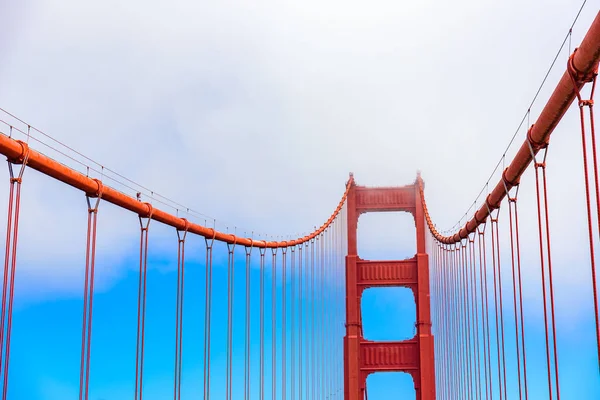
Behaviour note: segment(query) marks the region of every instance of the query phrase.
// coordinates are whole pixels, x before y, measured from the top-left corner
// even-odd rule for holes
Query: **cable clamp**
[[[10,182],[20,184],[22,183],[22,177],[29,158],[30,153],[30,149],[27,143],[17,140],[17,142],[21,145],[22,149],[21,154],[17,158],[13,159],[9,159],[7,158],[10,177]],[[18,176],[15,178],[13,170],[13,164],[21,165]]]
[[[205,237],[205,242],[207,251],[212,249],[215,239],[216,235],[216,231],[213,226],[212,231],[214,232],[209,245],[209,238],[207,237]]]
[[[532,124],[528,130],[526,136],[531,155],[535,160],[535,154],[540,150],[546,148],[549,144],[548,137],[546,137],[544,141],[539,142],[533,139],[533,131],[535,124]]]
[[[182,243],[184,242],[189,228],[189,221],[185,218],[181,218],[181,219],[184,223],[183,235],[181,235],[181,231],[183,230],[177,229],[177,234],[179,242]]]
[[[141,229],[144,230],[148,230],[149,225],[154,211],[153,207],[151,203],[145,202],[147,203],[143,203],[148,207],[148,211],[147,216],[138,215]],[[143,219],[147,219],[145,223],[144,223]]]
[[[254,246],[254,243],[253,238],[250,238],[250,246],[245,246],[246,257],[251,255],[251,252]]]
[[[233,242],[231,243],[227,243],[227,246],[229,254],[231,254],[234,252],[236,244],[237,244],[237,239],[238,239],[236,235],[235,234],[231,234],[232,238],[233,238]]]
[[[99,179],[95,179],[93,180],[97,182],[98,188],[96,192],[92,194],[86,194],[86,199],[88,207],[88,212],[93,213],[97,212],[100,201],[103,193],[104,187],[103,183]],[[96,198],[96,201],[93,207],[92,207],[91,203],[90,198]]]
[[[582,72],[575,67],[574,61],[574,57],[578,49],[579,48],[575,48],[574,52],[570,55],[567,64],[567,70],[574,84],[576,90],[578,93],[577,85],[579,84],[583,85],[583,84],[591,82],[595,79],[598,74],[598,65],[596,64],[595,68],[591,71],[587,73]]]

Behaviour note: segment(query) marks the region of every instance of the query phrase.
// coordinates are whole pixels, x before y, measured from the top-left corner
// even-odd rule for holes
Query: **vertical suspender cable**
[[[493,400],[493,384],[491,360],[491,335],[489,319],[489,301],[488,282],[487,255],[485,235],[485,224],[482,229],[478,231],[480,242],[479,240],[480,250],[480,259],[483,259],[480,263],[480,284],[485,306],[485,313],[482,317],[485,319],[484,332],[485,330],[484,345],[486,348],[484,352],[484,361],[486,361],[487,369],[487,379],[486,388],[489,387],[489,398]],[[482,303],[482,314],[483,312],[483,305]]]
[[[555,307],[552,264],[550,238],[549,217],[548,204],[547,187],[546,170],[545,165],[542,168],[542,175],[544,204],[545,224],[546,236],[546,242],[548,273],[548,279],[550,295],[550,303],[552,322],[552,336],[554,359],[555,382],[556,386],[557,400],[560,400],[559,372],[558,363],[557,342],[555,312]]]
[[[177,274],[176,307],[176,329],[175,352],[174,383],[174,400],[181,400],[181,383],[182,361],[183,314],[184,294],[185,251],[185,241],[189,225],[187,220],[185,220],[185,228],[182,235],[180,230],[177,230],[178,244]]]
[[[459,323],[458,314],[457,291],[457,287],[458,287],[456,279],[457,273],[457,248],[455,244],[453,249],[452,247],[451,260],[452,275],[451,280],[451,286],[453,313],[456,317],[452,320],[453,330],[453,343],[455,355],[454,377],[457,393],[464,399],[464,390],[462,384],[462,374],[459,372],[463,370],[461,361],[462,359],[462,354],[459,339],[460,338],[458,329]]]
[[[336,324],[336,331],[340,340],[336,346],[336,360],[340,360],[335,365],[335,398],[338,399],[342,396],[343,384],[343,333],[342,333],[344,318],[344,309],[342,305],[345,277],[344,271],[345,269],[345,255],[344,251],[345,219],[344,214],[345,204],[339,217],[339,236],[337,244],[338,260],[334,273],[335,275],[333,282],[337,299],[336,300],[336,309],[337,313]]]
[[[0,370],[4,375],[2,391],[2,399],[6,400],[8,389],[8,376],[10,349],[10,343],[12,327],[12,310],[14,294],[14,286],[16,269],[17,249],[22,178],[29,156],[29,148],[26,143],[18,141],[25,149],[25,157],[21,160],[8,160],[8,164],[10,175],[10,185],[8,207],[7,232],[2,297],[2,314],[0,320],[0,363]],[[21,162],[21,167],[17,177],[14,176],[13,169],[13,163]]]
[[[534,155],[538,220],[538,227],[540,251],[540,264],[542,272],[542,288],[544,307],[544,311],[546,342],[546,352],[548,379],[549,399],[553,399],[552,369],[551,352],[554,354],[554,364],[556,391],[556,399],[560,400],[560,390],[558,376],[558,359],[556,345],[556,334],[554,314],[554,305],[553,282],[551,256],[547,198],[546,187],[546,175],[545,171],[547,150],[547,146],[543,146],[545,151],[543,161],[538,163]],[[546,287],[550,292],[550,316],[552,327],[552,338],[550,338],[548,321],[547,300]],[[544,260],[547,255],[548,282],[546,282],[546,269]],[[540,183],[539,170],[542,169],[542,183],[543,189],[540,188]],[[544,199],[543,213],[545,214],[545,219],[542,215],[542,203],[541,201],[542,191]],[[543,230],[543,220],[544,221],[546,233],[544,237]],[[544,239],[545,239],[547,253],[544,252]],[[553,350],[550,349],[550,341],[553,341]],[[530,148],[533,155],[533,150],[530,142]]]
[[[135,391],[134,400],[142,400],[143,394],[143,378],[144,356],[145,332],[146,291],[147,281],[147,268],[148,240],[149,226],[153,211],[151,204],[147,203],[149,209],[148,216],[145,221],[143,217],[139,215],[140,229],[140,265],[138,291],[138,309],[137,332],[136,361],[136,370]]]
[[[456,364],[454,373],[459,396],[461,398],[465,399],[465,389],[463,384],[464,380],[463,378],[464,374],[459,373],[463,370],[462,353],[460,343],[461,336],[460,325],[458,318],[453,319],[454,331],[453,335],[454,337],[454,351],[456,354],[455,362]],[[455,244],[455,248],[452,249],[452,299],[454,310],[453,312],[457,317],[460,313],[459,309],[458,282],[458,268],[459,270],[458,262],[460,246]]]
[[[468,241],[461,243],[462,251],[462,266],[461,277],[462,281],[461,286],[463,294],[463,299],[464,309],[463,316],[465,332],[466,350],[466,356],[468,376],[467,377],[468,398],[471,399],[473,394],[472,380],[473,380],[472,356],[471,345],[471,326],[469,311],[469,299],[468,295],[469,287],[467,278],[468,260],[467,245]]]
[[[298,352],[299,364],[298,372],[299,376],[298,383],[299,396],[299,400],[302,400],[303,394],[303,304],[304,300],[303,285],[303,268],[302,261],[303,263],[302,250],[304,245],[302,242],[298,247],[298,269],[299,291],[299,308],[298,312],[299,316],[299,326],[298,330],[299,336],[299,348]]]
[[[444,296],[447,300],[445,304],[446,326],[446,338],[448,354],[448,378],[449,384],[448,393],[452,392],[453,393],[458,394],[458,390],[456,387],[455,375],[456,371],[455,361],[456,357],[453,340],[454,340],[452,318],[449,318],[450,315],[454,315],[452,289],[452,266],[451,262],[453,253],[450,245],[445,245],[445,271],[444,275],[445,285],[445,294]]]
[[[595,134],[594,115],[593,109],[594,101],[594,96],[597,78],[597,70],[590,76],[580,76],[574,66],[573,61],[576,50],[570,57],[568,64],[568,69],[578,100],[582,145],[585,189],[588,229],[590,256],[591,276],[594,306],[594,311],[598,365],[600,368],[600,328],[597,279],[592,221],[591,201],[587,149],[586,138],[585,115],[583,108],[588,106],[589,110],[591,147],[593,159],[592,167],[594,174],[594,179],[598,228],[600,233],[600,189],[598,171],[597,151]],[[582,99],[581,93],[578,83],[583,84],[592,82],[591,92],[588,100]]]
[[[456,281],[457,317],[457,322],[459,337],[458,347],[461,358],[459,374],[460,379],[461,379],[463,398],[467,399],[469,393],[468,389],[467,380],[468,371],[466,357],[466,348],[467,350],[465,330],[464,327],[465,319],[462,314],[463,302],[461,291],[462,287],[463,287],[461,278],[462,260],[462,243],[457,243],[456,246]]]
[[[330,373],[329,368],[331,344],[330,346],[331,336],[331,332],[329,324],[329,318],[326,318],[324,312],[324,372],[324,382],[323,399],[329,398],[329,387]],[[329,291],[327,290],[328,274],[331,263],[331,251],[330,246],[332,235],[332,226],[330,226],[326,236],[327,239],[326,244],[326,262],[323,273],[324,298],[323,303],[326,308],[325,312],[329,310],[330,305],[329,296]]]
[[[436,317],[434,329],[435,329],[434,334],[438,339],[436,363],[436,376],[438,380],[437,386],[439,389],[440,398],[444,399],[445,376],[444,371],[445,360],[444,355],[445,355],[443,335],[443,312],[440,310],[442,305],[440,301],[442,294],[441,273],[440,275],[441,265],[441,245],[436,241],[434,242],[435,248],[434,278],[436,283],[435,295],[436,309],[435,313]]]
[[[244,371],[244,400],[250,400],[251,382],[250,384],[251,378],[251,253],[253,246],[253,242],[252,245],[245,247],[245,259],[246,297],[245,301],[246,305],[245,314],[245,349],[244,356],[245,360]]]
[[[446,262],[447,253],[444,245],[440,245],[440,252],[438,260],[439,264],[438,273],[439,297],[446,300],[439,303],[439,321],[436,329],[439,342],[439,349],[441,357],[439,359],[441,374],[440,381],[445,382],[445,386],[449,385],[451,380],[451,367],[450,369],[452,355],[449,348],[451,336],[448,330],[448,323],[445,317],[450,308],[451,298],[447,290],[447,281],[449,274],[448,266]],[[443,399],[447,390],[443,385],[438,392],[441,398]]]
[[[500,320],[500,327],[502,346],[501,344],[502,360],[503,381],[504,395],[505,400],[508,397],[507,386],[506,363],[505,348],[504,318],[503,317],[504,310],[503,303],[503,297],[502,280],[501,271],[502,267],[501,260],[501,254],[499,234],[498,218],[496,218],[495,230],[496,234],[497,265],[498,267],[498,285]]]
[[[458,318],[454,318],[453,321],[454,352],[456,353],[454,371],[456,388],[461,398],[465,399],[465,392],[462,378],[464,374],[459,373],[463,370],[462,365],[462,354],[460,344],[460,335]],[[457,264],[459,247],[456,244],[452,251],[452,257],[451,261],[452,269],[452,299],[454,310],[453,315],[458,316],[458,300],[457,291],[458,287],[457,276],[458,265]]]
[[[323,390],[324,386],[323,373],[323,361],[324,357],[323,356],[325,351],[324,344],[324,337],[325,333],[323,329],[323,273],[325,265],[325,233],[321,233],[321,256],[320,275],[319,284],[320,282],[319,305],[319,315],[319,332],[320,336],[319,351],[319,391],[318,396],[323,399]]]
[[[453,266],[454,249],[450,245],[446,245],[445,257],[446,273],[445,272],[446,288],[446,293],[445,297],[448,299],[446,307],[447,323],[447,341],[449,353],[449,386],[448,393],[458,394],[458,389],[456,376],[457,372],[457,354],[454,341],[455,340],[454,329],[454,319],[449,316],[455,315],[453,289],[454,291],[453,279],[454,275]]]
[[[438,249],[436,241],[432,241],[434,251],[433,252],[433,259],[431,264],[431,268],[432,290],[432,332],[435,336],[439,335],[439,315],[438,306],[439,308],[438,299],[439,288],[438,273],[438,263],[437,265],[439,247]],[[436,386],[440,392],[440,397],[444,397],[441,391],[442,386],[441,381],[442,376],[440,367],[441,355],[441,343],[438,343],[438,346],[434,349],[436,381]]]
[[[442,255],[440,277],[442,290],[440,295],[445,299],[442,305],[443,310],[442,313],[442,324],[441,329],[443,333],[441,337],[444,344],[444,375],[446,386],[444,390],[445,397],[448,398],[448,394],[450,390],[450,386],[452,381],[451,372],[452,371],[451,367],[453,354],[452,353],[450,345],[450,335],[448,319],[449,313],[448,314],[450,299],[448,289],[449,266],[448,265],[448,254],[447,245],[442,246],[441,254]]]
[[[434,249],[434,258],[432,274],[434,285],[433,295],[435,307],[435,310],[433,314],[434,318],[432,325],[432,332],[435,337],[440,338],[441,317],[439,299],[440,295],[439,268],[439,260],[440,254],[439,243],[431,237],[432,248]],[[438,389],[439,397],[443,400],[443,375],[442,371],[443,357],[442,358],[443,350],[443,342],[440,340],[434,349],[435,353],[436,386]]]
[[[212,239],[205,238],[206,251],[205,270],[205,310],[204,343],[204,361],[203,382],[204,400],[210,400],[210,384],[211,342],[211,322],[212,300],[212,264],[213,256],[214,234]]]
[[[88,399],[89,387],[91,352],[92,322],[95,269],[95,261],[97,222],[98,208],[102,193],[103,184],[97,180],[99,186],[96,195],[96,200],[93,206],[90,200],[91,195],[86,195],[86,200],[88,207],[87,232],[86,243],[86,261],[84,285],[84,295],[82,333],[81,360],[80,367],[80,379],[79,400]]]
[[[295,282],[296,268],[296,247],[295,245],[291,247],[291,293],[290,297],[291,307],[291,333],[290,331],[291,341],[290,339],[291,345],[290,349],[291,351],[291,400],[295,400],[296,390],[295,384],[296,382],[296,361],[295,324],[296,317],[295,312],[296,304],[296,286]]]
[[[507,189],[508,204],[509,208],[509,225],[510,236],[511,258],[513,289],[513,298],[515,326],[515,338],[517,361],[518,387],[519,389],[519,399],[522,399],[523,390],[525,393],[525,397],[527,400],[527,386],[523,387],[521,372],[521,351],[525,352],[524,341],[521,343],[519,332],[521,332],[524,338],[524,330],[522,310],[522,300],[520,304],[517,298],[517,288],[521,293],[520,268],[520,259],[518,245],[515,238],[518,225],[515,226],[515,220],[514,216],[517,206],[516,200],[518,191],[517,185],[517,192],[514,196],[510,196]],[[517,272],[519,276],[519,281],[517,286]],[[527,373],[523,371],[525,378]],[[517,268],[514,267],[517,263]],[[522,297],[520,294],[520,300]]]
[[[321,297],[322,327],[322,381],[321,398],[326,399],[327,381],[328,376],[327,365],[327,327],[327,322],[324,317],[325,313],[325,309],[327,305],[326,300],[326,294],[324,289],[325,283],[325,273],[328,263],[329,254],[328,251],[328,246],[330,231],[326,230],[324,235],[324,239],[323,248],[324,246],[323,260],[324,260],[321,273],[321,281],[322,293]]]
[[[528,391],[527,368],[526,357],[525,334],[524,314],[523,307],[522,280],[520,250],[519,227],[518,212],[518,208],[515,195],[514,209],[515,229],[515,237],[517,260],[518,281],[519,293],[520,325],[521,323],[521,346],[523,354],[523,377],[524,385],[525,399],[528,400]]]
[[[441,333],[439,337],[443,344],[443,360],[444,368],[443,372],[444,386],[442,389],[442,394],[448,399],[448,387],[450,384],[450,378],[449,374],[450,370],[450,359],[451,353],[448,347],[448,342],[449,336],[447,315],[448,317],[448,306],[447,285],[446,280],[448,275],[447,254],[445,245],[440,245],[440,269],[439,273],[440,277],[440,297],[444,298],[446,301],[440,304],[441,308],[441,321],[439,329]]]
[[[320,235],[316,238],[315,261],[315,266],[313,278],[313,353],[313,373],[314,377],[313,388],[313,398],[318,399],[319,395],[319,331],[318,333],[319,326],[318,289],[318,278],[320,261],[321,245],[322,239]]]
[[[310,333],[309,306],[309,297],[308,295],[310,286],[309,275],[310,268],[309,270],[310,259],[309,252],[310,240],[304,243],[304,271],[303,273],[305,282],[303,295],[305,307],[305,333],[304,337],[305,341],[304,346],[304,354],[305,352],[304,361],[305,367],[304,390],[305,398],[309,399],[310,393],[310,342],[310,338],[309,331]]]
[[[331,264],[328,269],[329,273],[327,280],[328,287],[327,291],[330,295],[330,299],[329,303],[332,308],[331,313],[335,315],[335,308],[336,294],[334,291],[335,269],[337,265],[337,256],[336,245],[339,234],[337,227],[339,224],[339,220],[336,220],[335,230],[332,231],[331,251],[332,255]],[[331,356],[329,360],[330,366],[329,398],[334,398],[335,378],[335,359],[336,355],[335,350],[338,340],[340,340],[335,334],[335,319],[333,318],[328,320],[330,325],[330,331],[334,333],[331,337],[331,343],[330,347],[331,351]]]
[[[282,249],[282,333],[281,331],[282,339],[282,384],[282,400],[286,399],[287,390],[286,363],[286,346],[287,338],[286,303],[286,297],[287,275],[286,270],[287,246]]]
[[[452,290],[452,280],[453,274],[451,260],[452,262],[453,249],[451,249],[449,245],[446,245],[445,254],[445,271],[444,275],[445,281],[445,294],[444,296],[447,300],[445,304],[446,310],[445,309],[446,321],[446,338],[448,354],[448,376],[449,384],[448,393],[452,392],[453,393],[458,394],[458,389],[456,386],[455,374],[457,369],[455,364],[456,356],[454,345],[453,319],[448,317],[455,314],[454,313]]]
[[[449,273],[447,261],[447,250],[446,245],[440,245],[440,269],[439,273],[441,290],[439,296],[445,300],[440,304],[441,312],[441,320],[440,331],[442,332],[440,337],[443,344],[443,357],[444,369],[443,374],[445,383],[442,392],[447,400],[450,385],[451,383],[451,363],[450,365],[451,355],[449,340],[450,336],[448,328],[448,298],[448,285],[447,280]]]
[[[226,355],[227,359],[226,364],[226,400],[232,400],[232,368],[233,350],[232,346],[233,336],[233,312],[234,290],[234,278],[235,268],[234,264],[235,258],[235,250],[236,242],[227,245],[228,251],[228,312],[227,335],[227,348]]]
[[[543,238],[542,224],[541,209],[538,166],[535,166],[536,180],[537,203],[538,217],[539,245],[540,253],[541,276],[542,280],[542,288],[544,312],[545,328],[546,356],[549,399],[553,399],[552,377],[550,353],[549,341],[548,322],[547,304],[546,283],[546,277],[544,257]]]
[[[458,347],[461,357],[460,369],[458,373],[461,380],[463,397],[465,399],[469,398],[468,373],[466,329],[465,325],[466,321],[463,314],[464,300],[462,294],[463,285],[462,278],[462,260],[464,251],[462,250],[463,242],[456,243],[456,295],[458,311],[457,318],[457,324],[459,336],[458,343]]]
[[[458,337],[457,346],[460,356],[460,362],[458,374],[461,382],[462,391],[462,395],[465,400],[468,396],[469,390],[468,392],[467,377],[468,373],[463,372],[467,371],[466,350],[466,338],[464,324],[465,319],[462,316],[462,302],[463,304],[461,293],[462,286],[461,281],[462,253],[462,243],[457,243],[456,245],[455,284],[455,291],[457,306],[457,327]]]
[[[264,376],[265,366],[265,349],[264,345],[265,341],[265,270],[265,256],[266,248],[259,248],[260,258],[260,322],[259,320],[260,326],[260,382],[259,399],[264,400],[265,394],[265,380]]]
[[[495,218],[491,217],[493,270],[494,274],[494,291],[495,311],[496,327],[498,372],[498,376],[500,399],[506,399],[506,377],[505,362],[504,339],[503,308],[501,271],[498,226],[498,213]]]
[[[276,280],[277,276],[276,272],[277,260],[277,248],[272,248],[272,274],[271,283],[272,287],[271,298],[271,315],[272,319],[271,323],[272,349],[272,360],[271,370],[272,378],[272,400],[276,400],[277,380],[276,381],[277,373],[277,357],[276,359],[277,352],[276,319],[277,315],[276,308],[277,301]]]
[[[475,355],[476,355],[475,346],[476,339],[475,334],[475,323],[473,310],[474,306],[472,295],[472,282],[470,278],[472,267],[471,249],[472,245],[470,236],[466,240],[466,250],[465,254],[466,262],[465,275],[467,304],[468,302],[467,313],[467,317],[469,328],[468,332],[469,342],[469,352],[471,367],[472,398],[478,399],[477,380],[477,365]]]
[[[466,315],[467,315],[466,308],[465,285],[464,279],[466,244],[462,240],[459,245],[459,258],[458,283],[459,305],[462,335],[463,337],[462,341],[463,357],[463,371],[467,372],[465,375],[463,372],[464,385],[466,398],[470,400],[472,391],[471,389],[470,380],[471,375],[469,357],[468,326]]]
[[[474,360],[476,373],[475,382],[477,399],[481,400],[482,396],[481,379],[480,349],[479,334],[479,322],[477,306],[478,302],[477,294],[476,281],[475,277],[476,273],[475,241],[475,235],[468,237],[469,245],[470,268],[469,275],[471,294],[470,292],[472,306],[471,309],[471,319],[473,323],[473,332],[474,341],[473,345],[474,351]]]
[[[457,374],[458,368],[458,356],[455,343],[456,337],[454,330],[454,326],[455,318],[448,318],[448,344],[450,351],[450,378],[451,385],[452,387],[451,392],[457,395],[460,395],[459,391]],[[446,263],[448,270],[447,277],[446,277],[448,305],[447,315],[456,315],[456,310],[454,307],[454,249],[449,244],[446,254]]]
[[[334,252],[334,245],[336,237],[336,220],[334,220],[331,228],[328,255],[329,253],[329,261],[326,272],[326,284],[327,304],[332,316],[334,310],[333,303],[334,299],[332,293],[331,287],[332,277],[331,277],[333,266],[335,265]],[[328,350],[329,348],[329,357],[327,358],[328,368],[328,378],[327,397],[329,400],[332,396],[332,390],[333,362],[335,343],[337,339],[335,336],[332,318],[327,318],[328,328],[327,330],[329,339]]]
[[[316,236],[316,247],[314,238],[311,242],[312,243],[311,278],[311,374],[312,372],[311,381],[311,385],[312,399],[316,399],[316,370],[315,355],[316,357],[315,348],[315,328],[316,330],[315,321],[315,251],[318,252],[319,236]],[[318,260],[318,254],[317,257]]]

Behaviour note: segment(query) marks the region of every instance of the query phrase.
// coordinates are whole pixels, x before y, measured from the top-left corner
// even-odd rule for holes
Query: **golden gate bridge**
[[[579,110],[589,247],[589,284],[592,288],[597,358],[600,364],[600,333],[596,262],[600,213],[600,193],[593,107],[600,52],[600,17],[598,13],[581,44],[571,54],[563,74],[536,120],[528,127],[527,136],[497,182],[464,225],[447,235],[438,231],[428,212],[424,181],[419,174],[413,183],[396,187],[370,187],[358,185],[351,173],[340,200],[328,220],[309,234],[291,240],[269,241],[222,231],[175,215],[56,161],[35,149],[36,135],[44,134],[29,125],[23,130],[8,122],[0,137],[0,152],[7,157],[10,176],[0,327],[0,357],[2,400],[10,398],[10,364],[21,355],[11,352],[15,280],[19,271],[18,250],[21,186],[27,183],[27,169],[32,169],[83,192],[88,204],[79,383],[79,399],[89,399],[94,323],[93,317],[97,224],[102,203],[110,203],[139,216],[139,266],[137,305],[136,363],[132,365],[133,399],[143,400],[145,378],[146,318],[149,236],[155,223],[171,226],[177,233],[177,280],[173,361],[173,399],[181,399],[185,293],[186,289],[186,240],[191,234],[204,237],[206,252],[203,268],[205,294],[203,308],[195,312],[204,316],[203,346],[202,363],[202,399],[333,399],[362,400],[368,398],[366,379],[372,373],[391,371],[405,372],[412,376],[417,399],[529,399],[531,395],[531,375],[544,376],[547,399],[561,399],[560,360],[557,344],[555,288],[562,283],[553,277],[552,238],[547,191],[546,155],[552,144],[551,135],[568,109],[574,105]],[[519,224],[520,180],[527,169],[535,173],[536,229],[544,315],[543,337],[545,364],[541,370],[528,365],[526,338],[521,254],[523,234]],[[363,338],[361,295],[371,287],[407,287],[413,292],[417,308],[416,335],[404,341],[373,341]],[[366,260],[359,257],[357,246],[358,219],[362,213],[404,211],[415,217],[417,251],[413,258],[402,260]],[[216,242],[226,245],[227,293],[213,293],[213,250]],[[234,374],[234,329],[244,329],[243,378]],[[214,302],[227,302],[227,331],[212,330]],[[213,357],[215,351],[226,354],[224,387],[215,388]],[[244,296],[243,320],[236,321],[234,307],[237,296]],[[508,249],[501,249],[500,224],[508,228]],[[251,279],[250,268],[258,258],[259,280]],[[226,336],[224,348],[215,348],[214,335]],[[258,309],[253,308],[252,289],[258,293]],[[236,268],[237,257],[244,259],[245,269]],[[258,362],[254,357],[253,343],[259,343]],[[507,384],[507,374],[518,383],[514,388]],[[235,281],[244,280],[244,290],[240,293]],[[506,344],[509,335],[514,336],[514,347]],[[501,210],[507,210],[508,219],[500,218]]]

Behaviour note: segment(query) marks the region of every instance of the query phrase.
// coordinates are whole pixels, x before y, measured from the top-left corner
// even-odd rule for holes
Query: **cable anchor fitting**
[[[88,212],[91,213],[95,213],[98,211],[98,207],[103,194],[104,188],[104,186],[100,179],[94,179],[94,181],[98,184],[98,188],[95,193],[90,194],[86,194],[86,199],[88,207]],[[96,198],[96,200],[94,206],[92,207],[90,198]]]

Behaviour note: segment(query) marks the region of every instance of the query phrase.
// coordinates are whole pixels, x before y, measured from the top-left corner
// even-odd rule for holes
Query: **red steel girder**
[[[356,195],[356,208],[359,214],[367,212],[402,211],[413,213],[415,206],[414,185],[400,187],[384,187],[370,188],[358,186],[355,187]]]
[[[391,261],[387,260],[377,261],[363,260],[361,259],[357,260],[358,278],[358,285],[360,285],[365,289],[369,287],[408,287],[413,288],[418,284],[417,265],[417,259],[414,257],[410,259],[398,261]]]
[[[384,342],[377,342],[364,340],[360,342],[361,361],[360,368],[363,373],[386,372],[407,372],[411,373],[419,369],[419,344],[416,338],[404,341]]]

